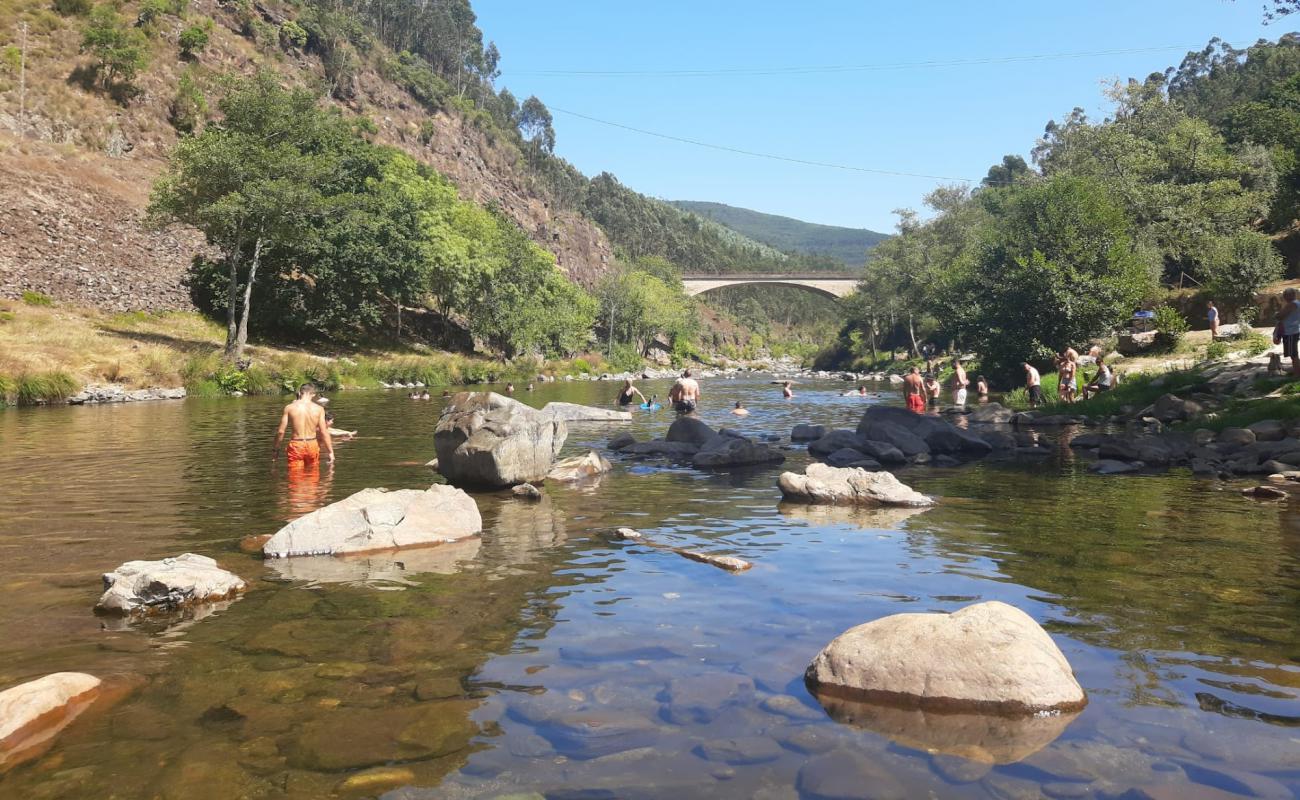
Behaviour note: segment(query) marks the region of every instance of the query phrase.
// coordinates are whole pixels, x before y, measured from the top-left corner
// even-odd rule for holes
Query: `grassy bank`
[[[527,359],[508,362],[430,350],[414,346],[402,348],[341,348],[310,350],[255,343],[245,351],[252,364],[242,371],[222,361],[225,328],[197,314],[180,312],[110,314],[89,309],[66,307],[34,297],[15,301],[0,301],[0,406],[60,402],[90,383],[121,383],[128,388],[183,387],[196,396],[279,393],[308,380],[330,391],[377,388],[384,382],[417,382],[436,387],[511,380],[524,381],[541,374],[562,375],[604,371],[605,365],[599,356],[549,362]]]

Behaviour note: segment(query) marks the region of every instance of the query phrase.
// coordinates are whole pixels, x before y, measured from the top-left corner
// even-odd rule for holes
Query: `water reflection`
[[[787,797],[875,791],[910,797],[1123,796],[1141,786],[1291,797],[1300,783],[1300,735],[1287,721],[1300,713],[1300,529],[1292,506],[1261,506],[1187,475],[1102,478],[1078,472],[1066,449],[1035,463],[909,469],[899,477],[941,501],[934,509],[878,511],[779,505],[776,474],[807,463],[801,447],[780,468],[705,474],[686,467],[619,460],[598,487],[548,486],[540,504],[492,493],[477,496],[486,525],[481,540],[387,555],[263,562],[236,549],[242,536],[272,532],[297,513],[368,487],[423,488],[440,401],[416,404],[385,393],[343,393],[332,406],[362,436],[340,445],[333,472],[291,487],[284,466],[269,467],[278,398],[0,413],[0,686],[64,668],[135,681],[128,697],[67,727],[47,753],[0,777],[0,797],[246,797],[488,797],[531,792],[550,797]],[[834,720],[803,687],[802,670],[827,641],[853,625],[899,611],[950,611],[986,598],[1012,603],[1046,625],[1072,664],[1092,703],[1075,718],[1047,718],[1021,728],[985,718],[956,719],[829,705]],[[248,595],[219,613],[174,629],[146,625],[110,632],[91,613],[102,572],[126,560],[186,552],[209,554],[250,582]],[[798,422],[852,428],[870,398],[840,397],[840,383],[802,385],[796,406],[759,381],[706,381],[704,420],[715,426],[736,424],[727,410],[736,398],[752,410],[743,432],[783,436]],[[735,576],[660,550],[607,542],[602,531],[631,526],[665,542],[741,556],[756,566]],[[523,400],[605,404],[617,386],[544,384]],[[565,455],[603,446],[611,427],[573,425]],[[626,428],[642,439],[663,435],[672,416],[638,412]]]

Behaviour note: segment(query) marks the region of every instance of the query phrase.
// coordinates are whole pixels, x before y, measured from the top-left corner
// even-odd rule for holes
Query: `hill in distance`
[[[843,262],[850,267],[862,266],[868,258],[868,251],[890,235],[869,230],[817,224],[715,202],[697,201],[670,201],[672,205],[718,223],[747,237],[782,251],[828,256]]]

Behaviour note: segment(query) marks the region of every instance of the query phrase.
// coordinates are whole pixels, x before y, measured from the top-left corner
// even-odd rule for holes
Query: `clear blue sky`
[[[1263,37],[1275,39],[1292,26],[1262,24],[1262,0],[1077,0],[1071,3],[1009,2],[870,3],[850,0],[701,0],[525,2],[521,0],[473,0],[482,30],[502,50],[502,80],[521,100],[534,93],[550,107],[684,138],[809,160],[888,170],[977,179],[1006,153],[1027,155],[1046,122],[1080,106],[1097,118],[1106,115],[1103,82],[1163,70],[1216,35],[1239,47]],[[609,170],[638,191],[666,199],[712,200],[816,222],[891,231],[895,207],[918,207],[934,179],[877,175],[777,162],[710,150],[609,127],[554,111],[558,153],[589,175]],[[1034,61],[813,74],[586,77],[536,74],[546,70],[617,71],[771,68],[853,65],[884,65],[1137,49],[1170,49]]]

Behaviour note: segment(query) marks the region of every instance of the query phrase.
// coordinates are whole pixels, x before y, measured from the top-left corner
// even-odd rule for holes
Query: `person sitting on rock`
[[[1085,400],[1102,392],[1109,391],[1114,385],[1114,375],[1112,370],[1099,354],[1096,359],[1097,372],[1093,379],[1083,390],[1083,396]]]
[[[749,410],[743,407],[742,401],[736,401],[735,405],[731,412],[734,415],[743,417],[749,415]]]

